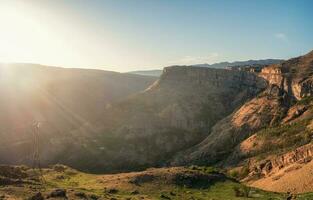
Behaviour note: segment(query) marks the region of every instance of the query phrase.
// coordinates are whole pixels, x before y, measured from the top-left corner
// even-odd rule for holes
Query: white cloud
[[[211,53],[205,56],[186,56],[180,59],[175,61],[169,62],[171,64],[188,65],[196,64],[211,63],[217,60],[215,59],[220,56],[218,55],[220,54],[213,52],[215,53]]]
[[[286,34],[282,33],[276,33],[274,36],[278,39],[284,41],[284,42],[288,42],[288,38]]]

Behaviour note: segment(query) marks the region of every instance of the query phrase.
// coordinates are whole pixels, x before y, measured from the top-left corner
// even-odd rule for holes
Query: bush
[[[238,179],[239,177],[239,171],[237,170],[233,170],[229,172],[229,176],[233,178]]]
[[[235,193],[235,196],[238,197],[248,197],[246,198],[250,197],[250,194],[251,188],[246,186],[235,186],[233,189]]]
[[[239,180],[244,178],[248,176],[250,172],[248,164],[246,164],[246,165],[242,167],[239,169],[235,169],[229,172],[228,175],[233,178],[238,179],[239,179]]]

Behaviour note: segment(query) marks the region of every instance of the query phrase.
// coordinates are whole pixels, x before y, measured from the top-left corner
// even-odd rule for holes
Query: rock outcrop
[[[313,70],[313,51],[301,57],[294,58],[276,65],[272,65],[263,69],[259,75],[268,81],[272,85],[276,85],[283,89],[286,92],[297,100],[300,100],[305,97],[312,96],[313,88],[313,82],[312,78]]]
[[[284,154],[280,155],[270,156],[260,162],[254,163],[254,164],[250,166],[250,175],[246,178],[248,179],[256,175],[261,176],[270,176],[279,170],[283,169],[281,168],[286,168],[291,165],[297,163],[301,164],[310,162],[313,158],[313,144],[308,144],[303,146],[302,146]]]
[[[313,147],[312,143],[310,143],[280,155],[271,155],[265,158],[261,161],[252,160],[249,165],[250,171],[248,175],[243,181],[249,185],[263,189],[271,191],[280,192],[289,192],[298,193],[311,192],[313,188],[312,183],[312,175],[313,160]]]

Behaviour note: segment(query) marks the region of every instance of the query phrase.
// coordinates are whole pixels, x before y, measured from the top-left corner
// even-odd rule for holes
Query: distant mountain
[[[162,74],[162,70],[158,70],[158,69],[156,70],[148,70],[132,71],[127,73],[132,74],[134,74],[148,76],[158,77]]]
[[[253,60],[243,61],[227,62],[223,62],[211,64],[200,64],[190,65],[188,66],[197,67],[217,68],[222,68],[238,66],[238,67],[243,66],[250,66],[259,65],[263,66],[275,64],[278,64],[284,61],[280,59],[264,59],[262,60]],[[132,71],[127,73],[141,75],[158,77],[161,76],[162,72],[162,70],[143,70],[139,71]],[[178,65],[181,66],[185,66],[183,65]]]
[[[284,61],[285,60],[277,59],[265,59],[261,60],[253,60],[243,61],[227,62],[223,62],[211,64],[201,64],[191,65],[194,66],[202,67],[219,68],[223,68],[237,66],[245,66],[262,65],[267,65],[278,64]]]

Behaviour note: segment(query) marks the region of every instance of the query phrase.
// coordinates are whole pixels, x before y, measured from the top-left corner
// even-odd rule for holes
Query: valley
[[[275,64],[264,66],[256,71],[251,70],[255,66],[238,68],[218,69],[194,66],[177,66],[165,67],[160,77],[126,74],[93,70],[68,69],[31,65],[23,65],[1,66],[1,72],[18,78],[18,82],[13,83],[2,77],[1,90],[4,94],[1,106],[1,141],[0,156],[3,169],[16,168],[24,177],[10,177],[5,173],[1,174],[2,182],[0,189],[6,195],[3,199],[31,198],[44,188],[42,196],[47,195],[58,188],[65,190],[70,199],[93,199],[93,194],[102,199],[224,199],[226,194],[231,199],[285,199],[289,195],[297,195],[297,199],[310,199],[310,193],[303,195],[302,193],[312,192],[311,173],[312,148],[313,90],[313,51],[305,55]],[[32,169],[23,165],[31,166],[32,144],[33,140],[31,122],[40,121],[40,161],[44,168],[43,175],[45,182],[31,178]],[[114,189],[113,194],[103,188]],[[60,172],[52,166],[60,166]]]

